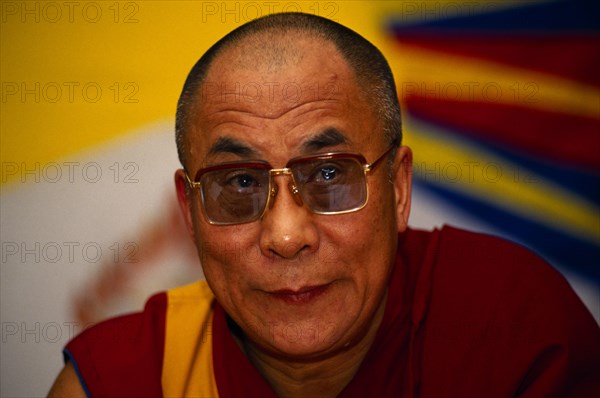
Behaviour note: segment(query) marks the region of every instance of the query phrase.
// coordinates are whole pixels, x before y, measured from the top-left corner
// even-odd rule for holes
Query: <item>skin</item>
[[[67,363],[63,369],[59,374],[48,395],[49,398],[85,398],[86,396],[82,386],[79,381],[73,366],[71,363]]]
[[[397,152],[389,173],[386,161],[367,177],[370,201],[358,212],[336,215],[315,215],[295,198],[288,188],[289,176],[273,177],[279,189],[276,198],[260,220],[239,225],[219,226],[209,224],[202,212],[198,190],[187,192],[183,170],[176,171],[175,179],[179,202],[191,235],[196,243],[206,278],[218,301],[244,332],[243,338],[234,337],[249,359],[281,397],[336,396],[351,380],[372,343],[384,313],[388,279],[395,260],[397,233],[406,230],[410,206],[411,179],[410,174],[411,150],[402,146]],[[195,110],[186,139],[187,155],[186,169],[193,175],[202,167],[234,160],[266,160],[274,167],[283,167],[293,157],[335,151],[359,152],[371,163],[389,148],[381,132],[381,126],[370,106],[370,101],[362,95],[351,70],[330,42],[289,34],[274,43],[286,49],[277,65],[266,61],[255,41],[246,40],[220,54],[209,70],[206,81],[210,82],[200,94],[204,100]],[[59,396],[79,382],[68,364],[57,380],[50,396]],[[295,291],[317,286],[320,293],[297,300],[284,299],[274,293],[283,289]],[[344,140],[323,140],[321,133],[334,128]],[[223,95],[219,87],[234,89],[237,82],[242,95]],[[224,140],[236,143],[214,151],[215,144]],[[262,95],[250,88],[262,86]]]

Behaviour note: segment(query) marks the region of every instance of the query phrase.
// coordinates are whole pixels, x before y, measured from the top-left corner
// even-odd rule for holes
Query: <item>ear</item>
[[[395,198],[397,226],[398,232],[403,232],[407,229],[411,205],[412,177],[412,152],[410,148],[406,146],[402,146],[396,151],[396,155],[394,160],[393,179]]]
[[[175,182],[176,190],[179,206],[185,221],[188,233],[194,240],[194,229],[192,209],[191,198],[188,197],[186,188],[188,184],[188,182],[183,169],[178,169],[175,174]]]

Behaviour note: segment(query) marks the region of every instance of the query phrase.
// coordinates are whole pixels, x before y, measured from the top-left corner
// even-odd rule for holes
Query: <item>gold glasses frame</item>
[[[190,186],[194,189],[199,189],[202,204],[203,212],[208,223],[214,225],[234,225],[252,222],[257,220],[262,219],[268,208],[271,208],[278,192],[278,185],[273,183],[274,176],[282,176],[289,175],[292,180],[287,186],[299,207],[303,205],[301,193],[295,180],[292,169],[297,164],[320,160],[343,159],[352,159],[357,161],[362,167],[365,177],[365,199],[360,205],[348,209],[336,211],[316,211],[309,207],[310,211],[316,214],[329,215],[344,214],[357,211],[365,207],[369,199],[369,191],[366,178],[397,145],[393,144],[380,156],[373,163],[367,163],[363,155],[357,153],[345,152],[333,152],[308,156],[300,156],[289,160],[284,168],[273,168],[267,161],[241,161],[227,162],[203,168],[197,171],[194,180],[190,178],[188,172],[184,169],[184,174]],[[243,168],[266,169],[269,173],[267,195],[268,195],[263,210],[249,218],[239,221],[230,221],[226,222],[213,220],[206,210],[205,201],[201,180],[204,175],[210,172],[238,168]]]

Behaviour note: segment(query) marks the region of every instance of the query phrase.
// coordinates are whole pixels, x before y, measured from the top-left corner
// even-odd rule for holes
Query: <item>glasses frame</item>
[[[235,225],[253,222],[257,220],[262,219],[268,208],[272,207],[273,203],[278,192],[278,186],[272,182],[274,176],[289,175],[293,181],[288,186],[297,203],[303,205],[300,192],[291,169],[295,164],[302,163],[318,160],[325,160],[345,158],[355,159],[362,166],[365,177],[366,193],[366,197],[363,203],[359,206],[347,210],[326,212],[310,210],[313,214],[328,215],[344,214],[357,211],[365,207],[369,199],[369,190],[366,176],[373,172],[377,167],[397,145],[392,143],[389,148],[372,163],[368,163],[363,155],[351,152],[332,152],[307,156],[300,156],[290,159],[284,168],[274,168],[266,161],[261,160],[249,161],[237,161],[227,162],[203,168],[197,171],[194,180],[190,179],[187,170],[183,169],[186,178],[190,186],[194,189],[198,189],[200,194],[204,214],[208,223],[212,225]],[[210,172],[238,168],[248,168],[265,169],[269,171],[269,177],[268,196],[263,210],[257,216],[250,219],[238,222],[221,222],[212,220],[206,211],[204,195],[200,182],[203,175]]]

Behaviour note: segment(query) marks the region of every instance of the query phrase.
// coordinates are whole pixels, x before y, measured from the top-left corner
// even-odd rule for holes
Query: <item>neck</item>
[[[353,378],[374,341],[378,329],[384,316],[385,304],[387,295],[385,295],[366,332],[356,343],[330,356],[312,361],[302,361],[271,355],[267,352],[255,346],[247,340],[238,341],[246,355],[253,364],[273,388],[278,397],[285,398],[305,397],[309,396],[320,397],[336,397]]]

